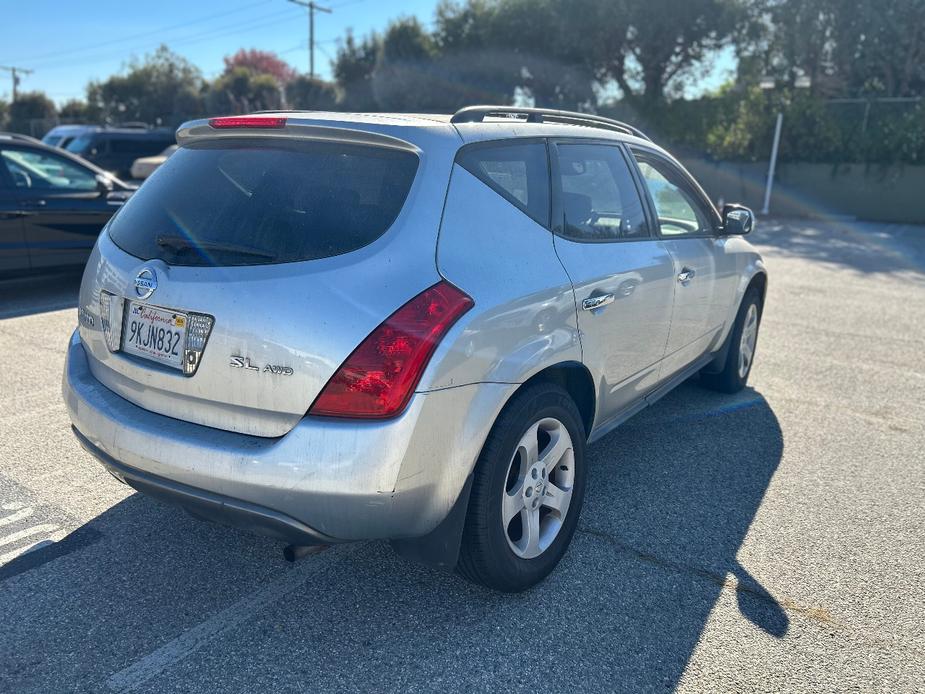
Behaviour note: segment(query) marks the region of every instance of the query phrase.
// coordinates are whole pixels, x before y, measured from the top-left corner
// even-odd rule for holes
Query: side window
[[[618,146],[589,144],[558,144],[556,148],[558,163],[558,187],[561,192],[562,236],[580,241],[608,241],[645,238],[649,235],[643,207],[627,162]]]
[[[714,229],[710,216],[702,207],[702,202],[691,191],[688,184],[681,173],[676,170],[674,166],[658,157],[634,148],[633,153],[638,163],[640,171],[654,203],[662,236],[672,237],[707,234],[712,234]]]
[[[2,148],[0,152],[0,158],[8,171],[15,187],[20,190],[80,192],[88,192],[97,190],[97,182],[94,173],[66,159],[41,151],[13,148]]]
[[[545,226],[549,226],[549,177],[546,147],[544,142],[507,142],[472,146],[462,149],[457,156],[457,163],[489,186],[536,221]]]

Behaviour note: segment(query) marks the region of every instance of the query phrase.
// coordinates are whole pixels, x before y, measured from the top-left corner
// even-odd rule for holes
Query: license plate
[[[125,323],[123,329],[123,351],[132,354],[182,370],[188,323],[188,315],[170,310],[129,301],[125,316]]]

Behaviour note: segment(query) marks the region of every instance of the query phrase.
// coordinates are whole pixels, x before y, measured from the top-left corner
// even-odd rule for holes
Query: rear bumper
[[[295,519],[274,510],[191,487],[125,466],[101,449],[95,446],[74,427],[72,427],[76,437],[82,446],[102,463],[111,474],[142,493],[162,499],[181,507],[198,517],[232,526],[254,531],[292,543],[305,545],[334,543],[338,540],[318,532]]]
[[[142,409],[105,388],[92,374],[80,339],[76,331],[69,344],[63,384],[64,399],[75,431],[81,444],[117,476],[141,491],[169,499],[203,517],[295,542],[325,542],[416,537],[429,533],[446,517],[463,487],[498,412],[516,386],[508,384],[480,384],[416,394],[402,416],[388,421],[352,421],[306,417],[284,436],[271,439],[239,434],[178,420]]]

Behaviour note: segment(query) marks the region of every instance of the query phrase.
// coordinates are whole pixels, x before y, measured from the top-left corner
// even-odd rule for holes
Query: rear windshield
[[[140,259],[160,259],[171,265],[196,266],[248,265],[291,262],[323,258],[352,251],[371,243],[389,228],[401,210],[417,170],[418,158],[411,153],[375,147],[344,144],[236,141],[223,140],[178,149],[132,197],[110,223],[109,234],[116,245]]]

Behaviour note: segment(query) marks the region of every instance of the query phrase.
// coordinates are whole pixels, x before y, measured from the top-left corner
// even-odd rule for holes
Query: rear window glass
[[[160,259],[169,264],[191,266],[268,264],[318,259],[352,251],[371,243],[390,227],[401,210],[417,170],[418,158],[411,153],[377,147],[343,144],[234,141],[223,140],[178,149],[119,211],[108,228],[111,239],[123,250],[141,259]]]

